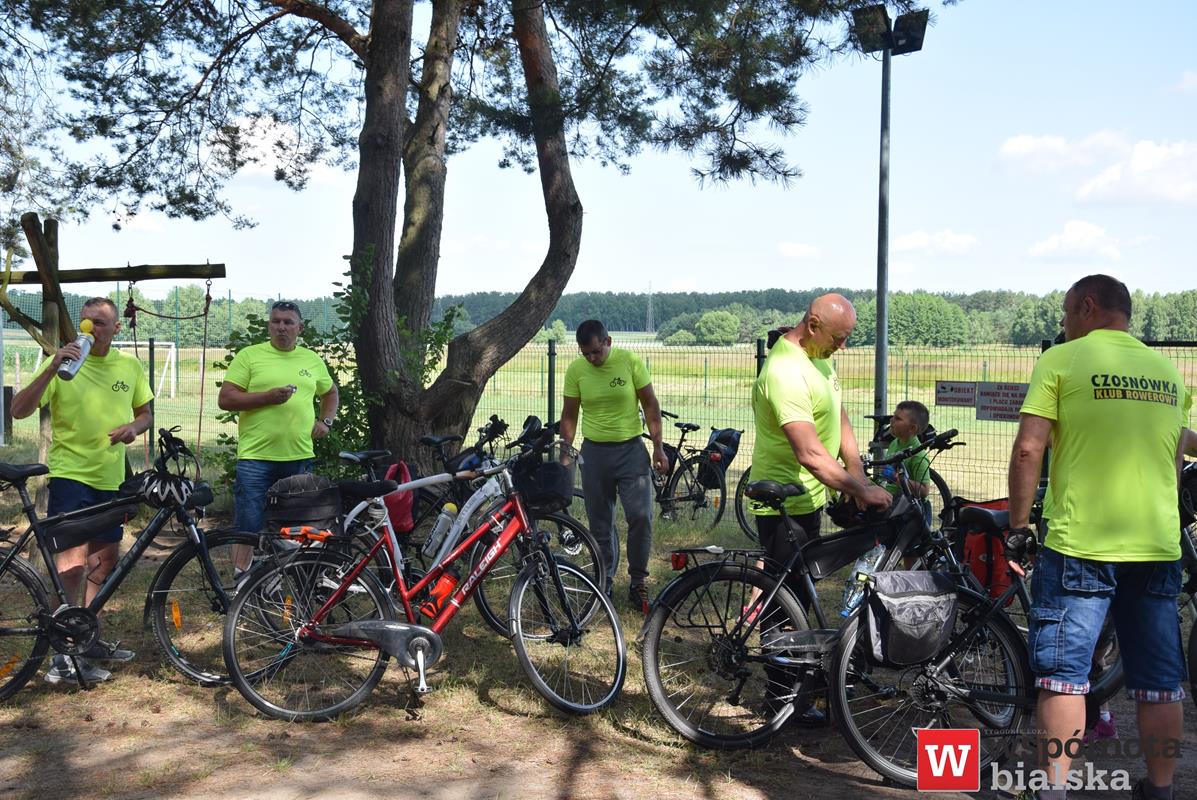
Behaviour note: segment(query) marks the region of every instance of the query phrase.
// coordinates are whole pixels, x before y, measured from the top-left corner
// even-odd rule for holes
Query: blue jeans
[[[237,461],[234,495],[235,501],[234,527],[238,530],[256,533],[262,531],[266,494],[270,487],[279,480],[296,475],[310,473],[313,461],[309,459],[290,461],[272,461],[241,459]]]
[[[1028,636],[1031,664],[1038,687],[1065,694],[1087,694],[1093,653],[1107,613],[1112,613],[1130,698],[1139,702],[1169,703],[1184,699],[1182,684],[1187,678],[1176,605],[1181,583],[1180,562],[1104,562],[1070,556],[1042,547],[1032,574],[1032,603]]]

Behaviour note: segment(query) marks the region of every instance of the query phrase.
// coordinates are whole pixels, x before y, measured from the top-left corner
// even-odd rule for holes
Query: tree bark
[[[543,324],[558,301],[576,265],[582,233],[582,208],[570,171],[559,86],[540,0],[513,0],[514,34],[521,56],[528,94],[549,233],[549,245],[544,261],[518,298],[495,318],[453,340],[449,345],[446,367],[431,386],[420,395],[415,417],[428,421],[428,430],[465,433],[487,381],[502,365],[521,350]]]
[[[395,323],[392,258],[395,251],[395,233],[404,136],[406,92],[410,74],[410,62],[413,0],[375,0],[365,67],[365,117],[359,139],[359,167],[353,205],[353,247],[351,259],[352,284],[358,292],[364,290],[368,300],[359,323],[355,349],[360,378],[366,390],[382,396],[391,385],[391,376],[400,369],[403,359],[400,340]],[[388,413],[385,402],[370,409],[371,430],[383,431]]]

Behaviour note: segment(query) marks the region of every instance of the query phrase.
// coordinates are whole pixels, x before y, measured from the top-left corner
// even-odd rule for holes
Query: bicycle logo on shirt
[[[627,382],[621,377],[616,376],[610,381],[609,386],[613,388],[620,387],[624,386]]]
[[[304,377],[308,377],[308,378],[312,377],[312,373],[306,368],[304,368],[299,371],[299,375]]]
[[[128,392],[130,387],[122,380],[118,380],[110,387],[114,392],[119,391]]]

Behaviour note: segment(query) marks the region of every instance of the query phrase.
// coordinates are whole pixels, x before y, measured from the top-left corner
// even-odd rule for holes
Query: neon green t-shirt
[[[837,458],[840,448],[841,420],[841,395],[840,384],[831,361],[827,359],[811,360],[799,346],[782,337],[772,347],[753,386],[752,403],[755,425],[755,441],[752,459],[752,479],[757,480],[773,480],[782,483],[800,483],[807,489],[806,494],[786,500],[786,511],[791,514],[810,513],[826,504],[826,489],[811,473],[799,464],[782,427],[790,422],[806,422],[814,424],[819,438],[831,455]],[[752,514],[775,515],[777,511],[753,504]]]
[[[930,461],[926,451],[924,450],[908,458],[903,463],[912,482],[919,483],[929,483]],[[886,457],[892,456],[901,450],[919,443],[918,437],[914,436],[905,441],[899,441],[895,439],[888,445],[885,453]],[[897,495],[899,491],[897,484],[888,484],[886,488],[892,494]]]
[[[1037,362],[1021,412],[1052,420],[1052,448],[1049,473],[1051,506],[1046,545],[1067,555],[1112,562],[1172,561],[1180,558],[1175,457],[1181,429],[1187,422],[1191,398],[1174,364],[1125,332],[1103,329],[1047,350]]]
[[[249,392],[262,392],[282,386],[295,385],[298,391],[284,403],[239,412],[238,458],[271,461],[291,461],[314,458],[311,431],[315,421],[315,397],[325,395],[334,385],[324,361],[314,351],[298,346],[290,351],[280,351],[268,341],[244,348],[237,354],[227,370],[226,380]]]
[[[42,406],[49,406],[52,424],[52,437],[48,459],[51,476],[76,480],[94,489],[115,491],[125,479],[125,444],[109,444],[108,432],[134,420],[133,410],[150,402],[153,396],[140,361],[134,356],[112,348],[103,356],[90,353],[72,380],[66,382],[54,376],[39,399]],[[53,359],[48,356],[39,368],[39,375]]]
[[[601,442],[621,442],[640,436],[642,426],[640,418],[637,391],[650,384],[651,380],[647,369],[639,357],[632,352],[613,347],[602,367],[595,367],[583,357],[576,358],[567,368],[563,392],[564,396],[581,399],[581,430],[585,439]]]

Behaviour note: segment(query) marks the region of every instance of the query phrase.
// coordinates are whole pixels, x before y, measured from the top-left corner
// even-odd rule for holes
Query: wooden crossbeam
[[[57,271],[56,277],[59,284],[114,281],[136,281],[156,279],[202,279],[226,277],[225,264],[193,264],[139,265],[120,268],[98,268],[63,270]],[[12,272],[8,285],[43,285],[43,277],[36,271]]]

